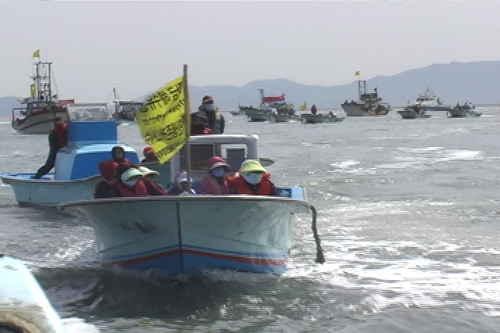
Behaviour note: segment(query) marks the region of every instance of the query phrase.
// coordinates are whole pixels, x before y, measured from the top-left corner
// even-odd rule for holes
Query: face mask
[[[212,170],[211,169],[211,174],[215,177],[219,178],[223,176],[225,174],[225,170],[222,168],[217,168]]]
[[[263,174],[261,173],[248,173],[246,174],[242,174],[242,176],[245,180],[247,182],[250,184],[255,185],[259,184],[263,176]]]
[[[213,111],[214,109],[214,105],[212,104],[204,104],[204,109],[207,111]]]
[[[123,183],[129,187],[131,187],[135,186],[139,179],[139,177],[135,177],[137,178],[133,178],[126,181],[123,181]]]

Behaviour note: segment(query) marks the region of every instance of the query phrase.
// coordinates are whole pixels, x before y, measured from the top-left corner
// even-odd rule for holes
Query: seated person
[[[154,194],[150,192],[150,189],[147,184],[147,180],[145,180],[141,171],[134,167],[129,167],[126,163],[122,163],[117,167],[116,172],[116,177],[111,183],[113,187],[114,196],[121,197],[149,196]]]
[[[166,190],[164,189],[162,185],[158,184],[155,180],[159,175],[159,173],[144,166],[138,166],[137,169],[143,174],[144,180],[145,183],[148,189],[148,193],[151,195],[164,195],[168,194]]]
[[[200,194],[213,194],[217,195],[224,194],[229,194],[230,192],[229,184],[228,179],[225,175],[229,168],[227,163],[222,157],[218,156],[214,156],[209,159],[207,166],[208,173],[202,181],[199,190]]]
[[[197,193],[191,188],[190,188],[186,171],[181,171],[176,177],[174,185],[168,188],[168,194],[171,195],[193,195]],[[192,180],[191,178],[191,182],[192,184]]]
[[[270,179],[270,175],[262,165],[256,160],[249,159],[243,162],[239,171],[232,177],[229,180],[231,192],[233,194],[267,195],[278,195],[279,191]]]
[[[114,178],[116,169],[118,165],[112,161],[103,161],[99,163],[99,169],[102,179],[102,180],[95,185],[94,194],[94,198],[105,198],[114,196],[113,187],[111,183]]]
[[[157,162],[158,160],[158,159],[155,154],[153,148],[150,146],[146,146],[143,150],[144,159],[141,160],[141,163],[150,162]]]
[[[114,148],[113,146],[111,153],[112,161],[117,162],[115,163],[120,164],[124,163],[128,165],[130,167],[134,167],[134,165],[129,159],[125,157],[125,151],[123,147],[121,146],[115,146]]]

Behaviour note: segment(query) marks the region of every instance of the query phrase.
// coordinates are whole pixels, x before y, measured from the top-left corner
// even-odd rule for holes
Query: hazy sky
[[[453,1],[431,0],[427,1],[153,1],[65,1],[0,1],[0,96],[28,96],[32,70],[32,55],[36,48],[40,50],[42,60],[52,60],[56,88],[60,98],[74,97],[79,101],[112,101],[112,87],[116,88],[121,99],[131,99],[156,89],[168,81],[182,75],[182,65],[187,63],[189,83],[200,86],[218,84],[243,85],[253,80],[285,78],[303,84],[326,85],[346,84],[356,80],[354,73],[359,69],[364,80],[380,75],[393,75],[403,71],[440,63],[500,60],[500,1]]]

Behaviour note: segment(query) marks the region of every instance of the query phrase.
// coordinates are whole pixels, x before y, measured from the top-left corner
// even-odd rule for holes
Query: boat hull
[[[325,116],[321,114],[315,114],[317,115],[309,114],[302,114],[301,116],[301,120],[303,124],[327,123],[343,122],[342,121],[346,118],[341,118],[334,115],[332,116]]]
[[[2,255],[0,257],[0,331],[4,332],[4,329],[9,328],[6,332],[43,332],[62,333],[67,331],[61,319],[50,303],[43,290],[35,278],[25,265],[21,261]]]
[[[255,110],[251,109],[253,110],[247,110],[245,111],[248,121],[253,122],[264,122],[269,120],[269,116],[266,110]]]
[[[54,180],[50,177],[43,177],[40,179],[33,179],[34,173],[6,173],[0,175],[2,182],[11,186],[13,190],[19,206],[39,206],[54,207],[63,202],[81,200],[87,200],[92,199],[95,185],[101,179],[100,175],[80,179],[63,181]]]
[[[422,113],[416,112],[412,110],[400,110],[396,112],[404,119],[414,119],[425,118],[429,118],[432,116],[424,113]]]
[[[121,199],[107,199],[61,204],[59,209],[73,214],[86,216],[94,228],[96,249],[100,255],[103,266],[115,266],[134,270],[155,269],[172,276],[185,276],[200,275],[206,270],[214,269],[262,273],[282,273],[286,271],[289,250],[293,242],[293,232],[295,224],[295,212],[307,212],[307,203],[303,201],[276,197],[248,196],[208,196],[198,195],[179,197],[149,197]]]
[[[56,117],[67,118],[67,112],[62,110],[54,111],[49,109],[42,111],[37,111],[23,118],[16,118],[18,117],[12,119],[12,126],[17,132],[25,134],[46,134],[50,132],[53,128],[53,119]]]
[[[366,110],[365,104],[354,102],[350,102],[346,103],[343,103],[341,106],[347,116],[352,117],[376,116],[387,115],[390,109],[384,106],[380,105],[375,109]]]
[[[476,112],[476,111],[472,109],[460,108],[451,108],[450,110],[449,108],[447,115],[451,118],[461,118],[474,117],[478,117],[482,115],[480,112]]]
[[[273,114],[272,117],[273,121],[276,122],[289,122],[290,120],[290,115],[286,114]]]

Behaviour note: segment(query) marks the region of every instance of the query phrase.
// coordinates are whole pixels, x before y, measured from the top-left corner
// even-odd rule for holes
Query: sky
[[[33,65],[33,51],[40,49],[41,60],[52,61],[54,87],[60,98],[73,98],[82,102],[113,101],[112,91],[115,86],[120,99],[134,99],[159,88],[164,84],[182,75],[183,65],[188,65],[188,84],[197,86],[218,85],[242,86],[256,80],[284,78],[302,84],[327,86],[348,84],[356,80],[355,72],[359,70],[361,79],[394,75],[404,71],[440,63],[500,60],[500,19],[500,1],[481,0],[477,1],[228,1],[20,1],[0,1],[0,96],[28,97]]]

